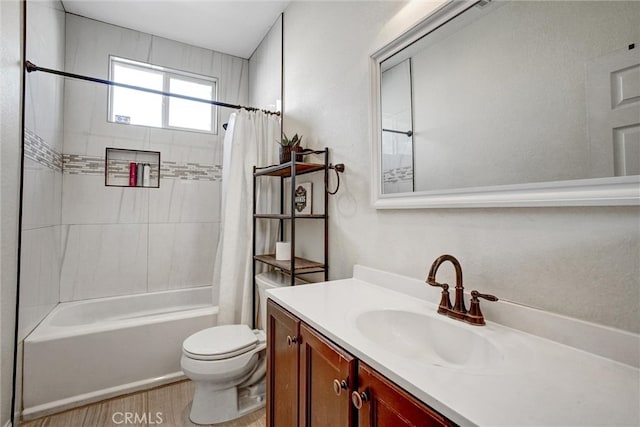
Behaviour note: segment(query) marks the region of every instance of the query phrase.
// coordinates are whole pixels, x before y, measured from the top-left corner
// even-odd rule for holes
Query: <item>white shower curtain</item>
[[[252,324],[252,296],[253,288],[252,265],[253,260],[252,241],[253,165],[266,166],[278,163],[278,146],[277,142],[280,138],[280,124],[277,116],[263,113],[241,110],[232,114],[229,120],[224,141],[224,152],[222,174],[222,197],[220,234],[214,267],[213,288],[219,303],[218,324]],[[279,201],[276,193],[279,189],[279,179],[265,177],[258,180],[256,195],[258,202],[257,209],[259,213],[278,213]],[[277,222],[269,220],[257,221],[256,238],[257,253],[273,253],[277,234]]]

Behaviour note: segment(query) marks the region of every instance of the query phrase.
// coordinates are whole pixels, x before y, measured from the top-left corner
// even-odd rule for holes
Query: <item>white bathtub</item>
[[[215,325],[218,309],[212,305],[212,292],[210,287],[203,287],[120,297],[114,297],[59,304],[24,341],[23,372],[23,418],[30,419],[111,397],[175,381],[184,377],[179,365],[183,340],[194,332]]]

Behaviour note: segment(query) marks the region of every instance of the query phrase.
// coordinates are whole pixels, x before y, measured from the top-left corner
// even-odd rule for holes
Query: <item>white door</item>
[[[587,64],[587,94],[588,124],[590,147],[590,177],[623,176],[640,175],[640,44],[636,43],[625,48],[594,60]]]

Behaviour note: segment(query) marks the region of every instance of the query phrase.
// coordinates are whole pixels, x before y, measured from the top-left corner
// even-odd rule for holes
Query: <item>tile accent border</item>
[[[406,166],[404,167],[400,167],[398,168],[385,170],[383,173],[383,183],[394,183],[408,181],[413,181],[413,166]]]
[[[63,171],[65,174],[78,175],[100,175],[104,176],[105,170],[105,158],[102,156],[94,156],[71,154],[63,154]]]
[[[167,179],[205,181],[221,181],[222,177],[222,165],[209,165],[189,162],[183,163],[168,161],[162,161],[160,169],[160,179]],[[65,174],[78,175],[100,175],[104,176],[105,161],[104,156],[95,156],[75,154],[63,154],[63,165],[62,169]],[[128,171],[123,169],[122,173],[128,175]]]
[[[24,156],[29,159],[34,161],[52,170],[63,173],[63,158],[62,154],[58,152],[50,146],[40,137],[28,128],[24,128]]]
[[[32,131],[25,127],[24,150],[24,156],[48,168],[58,172],[73,175],[79,175],[104,176],[105,170],[105,157],[79,154],[63,154],[58,152],[50,146],[40,137]],[[162,161],[160,169],[160,179],[168,179],[206,181],[222,181],[222,165],[210,165],[191,162],[182,163],[171,161]],[[121,174],[128,176],[128,170],[123,169]]]
[[[221,181],[222,177],[222,165],[207,165],[196,163],[180,163],[169,161],[162,161],[160,171],[161,178],[168,179],[193,180],[212,181]]]

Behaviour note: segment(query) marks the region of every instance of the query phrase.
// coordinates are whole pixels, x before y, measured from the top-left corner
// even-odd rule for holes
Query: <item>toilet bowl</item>
[[[266,369],[266,335],[263,330],[250,328],[246,325],[224,325],[205,329],[190,336],[183,343],[181,364],[184,374],[194,382],[195,391],[189,419],[196,424],[214,424],[229,421],[243,416],[264,406],[266,387],[265,383]],[[258,288],[259,301],[258,310],[260,314],[258,326],[264,328],[266,324],[266,289],[290,284],[290,278],[278,272],[268,272],[256,276],[256,284]]]
[[[266,336],[263,331],[250,329],[247,325],[225,325],[209,328],[195,333],[184,341],[181,362],[183,373],[195,383],[195,392],[190,414],[191,421],[197,424],[213,424],[228,421],[242,416],[264,406],[264,389]]]

